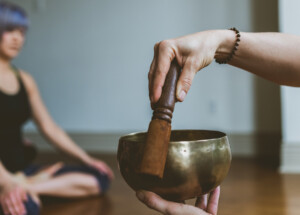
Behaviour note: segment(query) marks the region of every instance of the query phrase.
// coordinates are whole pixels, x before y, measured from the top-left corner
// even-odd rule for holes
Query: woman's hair
[[[11,31],[17,28],[22,28],[26,31],[28,29],[29,25],[29,21],[25,11],[20,7],[12,3],[11,3],[4,1],[0,1],[0,41],[2,37],[2,36],[5,31]]]

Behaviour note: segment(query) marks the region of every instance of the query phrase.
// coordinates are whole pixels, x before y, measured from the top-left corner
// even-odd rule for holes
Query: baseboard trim
[[[281,145],[281,159],[280,172],[283,173],[296,174],[300,173],[300,142],[298,143],[293,143],[283,142]]]
[[[118,133],[69,133],[70,138],[75,141],[75,143],[79,145],[80,147],[89,152],[95,152],[114,153],[117,151],[118,143],[119,138],[124,134]],[[30,132],[25,134],[25,137],[32,141],[40,151],[54,151],[53,147],[49,144],[47,142],[39,133]]]

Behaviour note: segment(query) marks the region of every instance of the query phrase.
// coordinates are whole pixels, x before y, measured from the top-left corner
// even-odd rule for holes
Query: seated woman
[[[52,119],[42,101],[36,84],[31,76],[27,73],[11,65],[11,61],[18,55],[22,48],[24,43],[26,30],[28,29],[28,19],[24,11],[19,7],[13,4],[1,1],[0,6],[0,201],[1,205],[0,209],[0,213],[17,215],[22,214],[38,214],[39,204],[38,195],[45,195],[63,197],[83,197],[102,194],[106,191],[114,174],[111,170],[105,163],[90,156],[75,144],[62,129],[58,127]],[[24,164],[26,163],[21,131],[22,125],[30,118],[32,118],[43,135],[58,148],[68,154],[76,158],[84,164],[83,166],[71,167],[59,163],[45,170],[37,170],[29,169]],[[14,174],[22,170],[23,174]]]

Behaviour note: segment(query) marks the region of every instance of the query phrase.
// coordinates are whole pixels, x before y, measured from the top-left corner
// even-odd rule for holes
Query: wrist
[[[218,30],[217,32],[217,36],[219,43],[214,57],[216,58],[214,59],[226,59],[231,53],[235,45],[236,39],[236,35],[234,31],[230,30]]]
[[[7,172],[6,172],[2,174],[1,173],[0,180],[0,190],[4,187],[6,187],[12,180],[12,179],[11,175]]]

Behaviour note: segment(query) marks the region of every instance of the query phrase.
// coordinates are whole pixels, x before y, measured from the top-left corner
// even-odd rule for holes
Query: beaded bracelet
[[[237,52],[237,47],[239,46],[240,38],[240,33],[237,29],[233,27],[233,28],[228,29],[231,30],[235,32],[236,34],[236,39],[234,47],[231,52],[229,56],[227,58],[223,59],[216,59],[215,61],[220,64],[226,64],[232,59],[235,54],[236,50]]]

